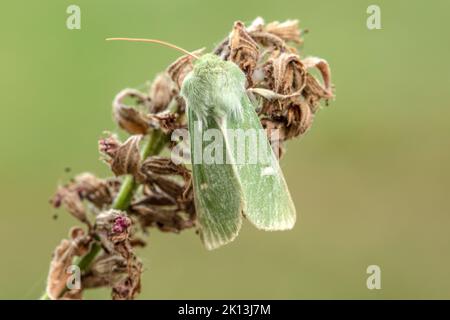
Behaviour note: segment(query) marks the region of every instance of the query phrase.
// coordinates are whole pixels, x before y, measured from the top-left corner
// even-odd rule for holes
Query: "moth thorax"
[[[186,100],[188,107],[192,109],[200,118],[229,116],[241,118],[243,112],[241,103],[242,99],[245,94],[245,76],[239,68],[234,63],[222,60],[216,56],[212,55],[204,55],[196,64],[193,71],[187,76],[183,82],[181,94]]]

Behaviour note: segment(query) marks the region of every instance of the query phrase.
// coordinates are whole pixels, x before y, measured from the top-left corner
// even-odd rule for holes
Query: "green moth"
[[[245,75],[234,62],[225,61],[213,54],[207,54],[199,57],[181,48],[163,41],[152,39],[126,38],[110,38],[106,40],[117,40],[159,43],[176,49],[190,55],[196,59],[193,70],[186,76],[182,84],[181,93],[187,104],[188,121],[196,212],[202,240],[207,249],[215,249],[234,240],[238,234],[244,217],[259,229],[270,231],[293,229],[296,219],[296,211],[277,159],[265,134],[256,144],[249,143],[240,148],[236,148],[236,133],[243,133],[255,131],[264,132],[257,114],[245,90]],[[204,161],[202,152],[211,147],[204,139],[196,139],[211,130],[215,130],[216,138],[222,141],[215,150],[216,158],[227,161]],[[261,149],[265,151],[259,161],[237,161],[243,154],[253,156],[255,152],[260,153]]]
[[[269,151],[264,161],[254,163],[238,162],[239,152],[253,153],[252,146],[246,145],[248,150],[238,149],[232,146],[236,130],[263,130],[255,108],[246,94],[244,73],[234,63],[223,60],[212,54],[207,54],[198,58],[191,73],[187,75],[182,84],[181,94],[187,103],[188,125],[190,135],[191,159],[193,170],[193,183],[197,216],[202,240],[208,249],[214,249],[235,239],[241,227],[243,216],[259,229],[271,231],[292,229],[296,220],[296,212],[277,158],[271,148],[267,137],[257,146]],[[223,157],[232,160],[219,163],[206,163],[197,158],[202,155],[197,150],[203,150],[209,146],[203,139],[194,139],[210,128],[220,133],[223,142],[220,146]]]

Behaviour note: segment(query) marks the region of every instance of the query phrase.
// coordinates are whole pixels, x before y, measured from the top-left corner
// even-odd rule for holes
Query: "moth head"
[[[241,100],[245,94],[245,76],[238,66],[231,62],[222,60],[220,57],[212,54],[207,54],[202,56],[195,62],[193,70],[185,78],[182,84],[181,95],[186,101],[187,107],[192,109],[200,119],[205,119],[209,117],[221,118],[229,115],[233,117],[241,118],[243,113]]]

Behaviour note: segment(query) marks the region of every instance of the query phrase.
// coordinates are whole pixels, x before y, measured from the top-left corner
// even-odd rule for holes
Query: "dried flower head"
[[[135,89],[124,89],[115,96],[113,103],[113,116],[117,124],[131,135],[123,144],[113,133],[99,140],[99,150],[116,178],[100,179],[89,173],[80,174],[65,185],[59,187],[51,202],[54,207],[62,206],[80,221],[87,225],[87,232],[78,227],[72,229],[68,240],[64,239],[56,249],[51,263],[46,292],[50,298],[80,299],[84,288],[110,287],[113,299],[132,299],[140,292],[142,264],[134,252],[132,247],[147,245],[142,238],[153,227],[165,232],[177,233],[196,226],[196,214],[191,173],[184,165],[175,164],[171,159],[154,155],[141,159],[149,149],[141,153],[139,149],[140,139],[155,132],[164,137],[154,146],[164,146],[170,150],[171,146],[165,139],[174,129],[187,127],[186,104],[180,93],[180,88],[185,77],[193,68],[193,57],[202,53],[203,49],[180,57],[155,78],[149,90],[144,93]],[[303,32],[299,29],[297,20],[275,21],[266,24],[262,18],[257,18],[247,27],[240,21],[235,22],[229,35],[219,43],[214,53],[224,60],[232,61],[240,67],[247,79],[246,87],[250,98],[258,103],[257,112],[276,153],[280,155],[284,152],[284,142],[304,134],[311,128],[315,115],[323,102],[333,98],[330,67],[325,59],[314,57],[302,57],[299,52]],[[65,271],[74,261],[74,257],[82,257],[82,289],[64,292],[68,275]],[[320,71],[321,79],[317,79],[310,72],[313,67]],[[95,258],[94,249],[103,249],[101,254]],[[91,225],[89,218],[95,218],[95,224]],[[156,147],[150,152],[161,151]],[[123,175],[131,175],[124,180]]]

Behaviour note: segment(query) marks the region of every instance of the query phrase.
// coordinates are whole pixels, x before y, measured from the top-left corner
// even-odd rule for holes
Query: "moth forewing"
[[[224,61],[216,56],[210,54],[203,56],[197,60],[193,70],[183,81],[181,92],[187,104],[191,149],[191,158],[193,169],[193,178],[195,205],[202,239],[208,249],[214,249],[233,240],[239,232],[243,213],[258,229],[269,230],[285,230],[294,227],[296,216],[295,209],[278,162],[266,137],[259,142],[244,144],[253,148],[236,146],[234,142],[236,131],[243,132],[244,139],[248,132],[264,132],[259,119],[245,91],[245,76],[238,66],[231,62]],[[223,140],[219,152],[222,156],[222,161],[213,163],[205,162],[202,152],[212,149],[205,142],[202,134],[209,129],[219,130],[218,136]],[[247,157],[255,155],[254,146],[267,150],[266,157],[260,161],[247,161]],[[200,120],[201,126],[195,125]],[[242,162],[242,151],[245,155]]]
[[[232,165],[224,163],[206,163],[203,161],[197,161],[196,157],[202,156],[194,151],[200,143],[203,151],[206,146],[203,139],[191,139],[191,155],[193,175],[194,198],[198,222],[200,229],[200,236],[206,248],[211,250],[228,243],[235,239],[241,227],[243,205],[242,190],[237,175],[237,169]],[[192,109],[188,107],[188,121],[190,136],[195,137],[201,136],[205,130],[211,129],[215,129],[219,132],[224,132],[216,119],[210,118],[203,120],[199,118]],[[226,142],[223,146],[223,153],[225,156],[229,152]]]
[[[259,229],[271,231],[292,229],[295,224],[296,218],[296,211],[281,169],[278,160],[273,151],[267,138],[263,136],[263,139],[258,139],[257,151],[259,155],[257,163],[246,157],[245,163],[239,162],[236,165],[244,196],[244,214],[248,220],[254,224]],[[242,119],[235,121],[229,120],[228,128],[233,129],[253,130],[264,133],[262,126],[253,106],[248,97],[245,94],[241,100],[243,115]],[[246,143],[246,154],[251,154],[255,152],[252,147],[253,143]],[[237,158],[239,153],[245,152],[240,148],[234,148],[235,158]],[[231,140],[232,136],[227,138]]]

